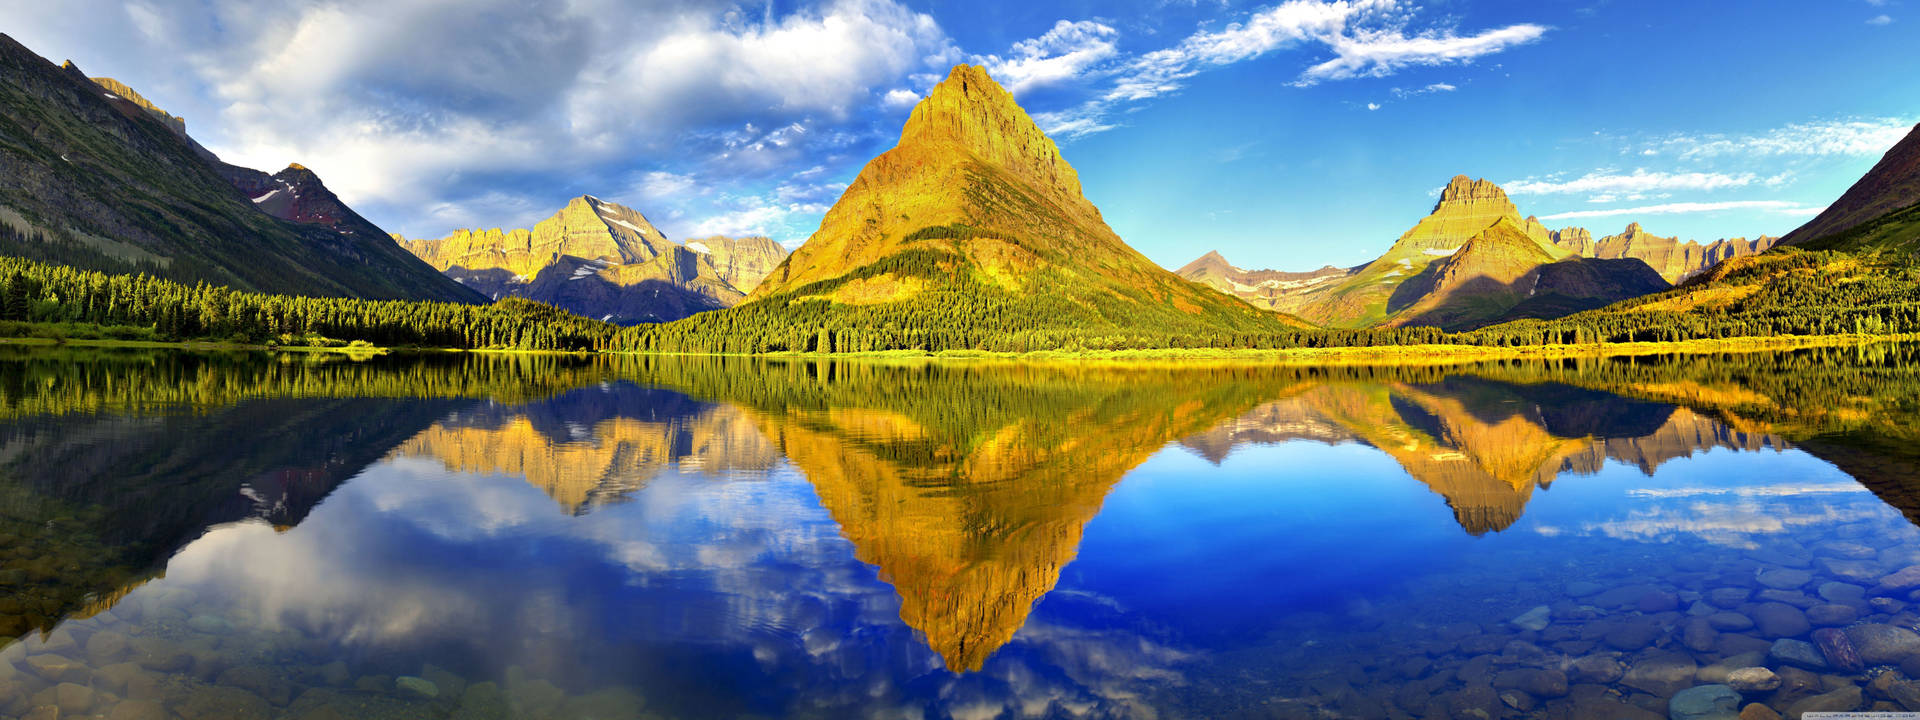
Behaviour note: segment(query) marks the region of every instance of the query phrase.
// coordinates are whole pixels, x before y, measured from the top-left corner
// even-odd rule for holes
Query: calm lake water
[[[0,353],[0,717],[51,718],[705,718],[1720,717],[1756,701],[1782,713],[1920,706],[1920,568],[1920,461],[1920,351],[1879,345],[1864,349],[1420,367],[1148,368],[650,358],[286,356],[68,350]]]

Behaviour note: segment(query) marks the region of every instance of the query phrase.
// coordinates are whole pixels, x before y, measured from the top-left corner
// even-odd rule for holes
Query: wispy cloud
[[[1872,18],[1867,21],[1867,25],[1878,26],[1884,26],[1889,25],[1893,22],[1893,18],[1885,13]]]
[[[1441,65],[1465,62],[1517,46],[1535,42],[1547,32],[1547,27],[1531,24],[1520,24],[1462,37],[1448,32],[1432,32],[1411,36],[1398,29],[1356,31],[1350,35],[1334,35],[1326,40],[1337,56],[1307,70],[1296,84],[1308,85],[1327,80],[1338,80],[1364,76],[1379,77],[1390,75],[1404,67],[1420,65]]]
[[[1718,134],[1676,135],[1656,140],[1648,149],[1685,158],[1724,156],[1876,156],[1882,154],[1907,134],[1913,126],[1913,119],[1873,118],[1823,121],[1792,124],[1758,133],[1742,135]]]
[[[1404,88],[1395,88],[1390,92],[1397,98],[1406,98],[1420,95],[1455,91],[1459,88],[1451,83],[1440,82],[1427,85],[1423,87],[1410,89]]]
[[[1107,118],[1122,106],[1179,91],[1190,78],[1209,70],[1259,58],[1279,50],[1316,45],[1331,51],[1333,57],[1306,68],[1290,83],[1296,87],[1361,77],[1385,77],[1407,67],[1458,64],[1539,40],[1548,30],[1545,26],[1524,23],[1463,35],[1452,29],[1411,29],[1416,9],[1397,0],[1289,0],[1217,29],[1196,31],[1173,46],[1131,56],[1112,55],[1111,28],[1100,24],[1101,32],[1090,32],[1062,21],[1047,35],[1017,46],[1013,56],[1034,55],[1038,62],[1057,62],[1056,72],[1072,71],[1077,77],[1108,77],[1112,83],[1077,106],[1036,116],[1050,133],[1075,137],[1115,128]],[[1455,89],[1450,83],[1435,83],[1415,92],[1437,92]],[[1057,33],[1078,38],[1074,44],[1046,40]],[[1077,51],[1081,59],[1098,54],[1102,62],[1068,62]],[[1035,54],[1039,48],[1053,48],[1051,53]],[[1034,72],[1021,66],[1016,72]]]
[[[1600,194],[1638,194],[1679,191],[1709,191],[1762,184],[1772,186],[1784,183],[1785,176],[1761,177],[1751,173],[1684,172],[1680,173],[1652,172],[1642,169],[1623,174],[1608,171],[1592,172],[1571,180],[1529,179],[1504,183],[1502,187],[1511,195]]]
[[[1746,201],[1703,202],[1684,202],[1634,207],[1564,212],[1540,216],[1542,221],[1625,216],[1666,215],[1704,213],[1737,210],[1760,211],[1792,216],[1811,216],[1820,212],[1824,207],[1808,206],[1793,202],[1773,200],[1752,200]]]

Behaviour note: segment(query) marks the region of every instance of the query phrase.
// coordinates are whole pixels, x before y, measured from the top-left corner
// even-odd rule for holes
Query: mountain
[[[1781,241],[1773,237],[1721,239],[1707,244],[1654,235],[1633,222],[1621,233],[1594,240],[1591,231],[1574,226],[1552,231],[1532,215],[1524,218],[1502,189],[1490,182],[1457,176],[1444,188],[1433,212],[1400,237],[1386,253],[1368,264],[1346,269],[1329,266],[1309,272],[1248,270],[1234,266],[1217,252],[1210,252],[1176,271],[1180,276],[1201,283],[1260,308],[1299,314],[1307,319],[1339,327],[1432,325],[1458,330],[1514,318],[1552,318],[1660,290],[1693,277],[1727,260],[1758,255]],[[1511,224],[1506,252],[1494,252],[1495,242],[1483,243],[1473,255],[1451,260],[1439,269],[1451,275],[1455,299],[1465,303],[1460,286],[1476,275],[1476,263],[1492,263],[1485,280],[1471,284],[1492,294],[1490,298],[1472,302],[1479,311],[1428,316],[1421,310],[1408,315],[1407,308],[1421,303],[1425,309],[1444,300],[1423,297],[1429,288],[1450,286],[1427,274],[1428,267],[1464,248],[1468,242],[1503,221]],[[1647,265],[1662,282],[1652,282],[1633,260]],[[1511,286],[1524,276],[1527,290],[1514,293]],[[1524,273],[1528,264],[1543,265],[1540,274]]]
[[[1356,269],[1327,266],[1311,272],[1288,272],[1272,270],[1247,270],[1234,266],[1216,251],[1209,252],[1174,272],[1182,278],[1208,286],[1227,294],[1236,296],[1259,308],[1284,312],[1298,310],[1298,303],[1287,302],[1291,298],[1299,297],[1299,293],[1323,284],[1348,277]]]
[[[645,341],[660,348],[821,349],[822,337],[829,349],[1115,347],[1187,335],[1281,331],[1302,323],[1250,307],[1167,272],[1124,243],[1083,195],[1078,177],[1054,144],[1001,87],[979,67],[959,65],[913,109],[896,146],[871,161],[826,214],[819,229],[753,292],[745,305],[657,331]]]
[[[117,82],[98,83],[70,64],[57,67],[6,36],[0,35],[0,192],[0,253],[109,272],[142,272],[190,283],[200,281],[247,290],[305,295],[479,302],[482,298],[449,281],[384,239],[384,234],[340,205],[329,212],[332,222],[308,223],[268,215],[223,175],[223,164],[184,134],[184,123]],[[314,178],[302,178],[308,192],[338,203]]]
[[[1676,237],[1662,237],[1646,232],[1638,222],[1630,223],[1622,233],[1605,237],[1595,242],[1588,230],[1572,227],[1553,232],[1551,236],[1554,244],[1579,256],[1607,259],[1638,259],[1644,261],[1670,283],[1677,284],[1726,260],[1759,254],[1779,244],[1781,237],[1761,236],[1753,240],[1742,238],[1721,239],[1705,245],[1693,240],[1682,242]]]
[[[1882,159],[1826,209],[1808,222],[1785,236],[1781,243],[1815,249],[1915,249],[1920,239],[1920,124],[1885,154]]]
[[[1555,317],[1666,289],[1670,285],[1649,267],[1638,259],[1600,260],[1573,257],[1556,259],[1520,226],[1503,217],[1450,254],[1433,262],[1426,270],[1399,285],[1388,303],[1394,314],[1385,324],[1389,326],[1436,326],[1450,331],[1470,329],[1520,317]]]
[[[1534,218],[1523,219],[1505,192],[1494,183],[1461,175],[1448,182],[1432,212],[1405,233],[1380,257],[1339,277],[1325,270],[1311,282],[1287,288],[1288,299],[1280,302],[1310,320],[1340,327],[1403,326],[1436,326],[1450,330],[1470,329],[1511,317],[1525,317],[1563,307],[1589,308],[1667,287],[1657,275],[1638,261],[1603,262],[1581,257],[1555,244],[1551,233]]]
[[[444,239],[410,240],[393,235],[393,241],[453,279],[489,297],[520,297],[542,301],[584,316],[627,324],[673,320],[739,303],[786,255],[785,248],[765,237],[739,238],[712,237],[680,244],[669,239],[636,210],[588,195],[572,199],[564,208],[529,229],[459,230]]]

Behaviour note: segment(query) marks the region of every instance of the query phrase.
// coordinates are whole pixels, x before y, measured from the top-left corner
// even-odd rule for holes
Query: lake
[[[1761,703],[1778,712],[1920,708],[1920,532],[1920,348],[1881,345],[1787,352],[1380,367],[1202,367],[484,355],[379,357],[0,348],[0,716],[148,718],[1131,718],[1296,717],[1670,718]]]

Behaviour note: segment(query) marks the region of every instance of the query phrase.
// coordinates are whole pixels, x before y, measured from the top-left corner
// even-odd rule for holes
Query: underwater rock
[[[1736,612],[1717,612],[1705,617],[1712,628],[1722,631],[1745,631],[1755,626],[1751,618]]]
[[[1729,610],[1734,609],[1745,603],[1752,596],[1752,592],[1749,588],[1731,587],[1714,588],[1706,594],[1705,598],[1707,602],[1718,607]]]
[[[1688,619],[1681,625],[1681,640],[1683,645],[1696,652],[1708,652],[1713,650],[1717,644],[1719,634],[1705,618],[1696,617]]]
[[[439,696],[440,690],[434,683],[423,678],[415,676],[401,676],[395,679],[396,688],[403,693],[408,693],[428,698],[434,698]]]
[[[1794,703],[1788,707],[1787,716],[1796,718],[1801,717],[1810,712],[1848,712],[1861,707],[1864,697],[1860,687],[1851,685],[1833,691],[1805,698]]]
[[[1805,641],[1784,638],[1774,642],[1769,652],[1768,658],[1776,663],[1812,670],[1826,670],[1829,664],[1817,647]]]
[[[1742,694],[1770,692],[1779,688],[1782,682],[1777,674],[1765,667],[1746,667],[1737,669],[1728,674],[1725,684]]]
[[[1764,637],[1796,637],[1805,634],[1812,628],[1804,613],[1798,608],[1779,602],[1768,602],[1755,607],[1750,616],[1754,619],[1759,634]]]
[[[1834,628],[1824,628],[1813,633],[1813,643],[1821,652],[1824,658],[1833,666],[1846,672],[1857,672],[1865,668],[1865,664],[1846,634]]]
[[[1692,684],[1698,666],[1691,657],[1680,653],[1657,652],[1634,663],[1621,678],[1620,684],[1646,692],[1657,697],[1667,697]]]
[[[1573,660],[1568,669],[1569,678],[1574,682],[1604,685],[1619,681],[1626,671],[1626,665],[1616,657],[1601,655],[1592,655]]]
[[[1812,580],[1812,574],[1804,570],[1781,568],[1760,571],[1756,577],[1756,582],[1768,588],[1786,590],[1796,589],[1805,585]]]
[[[1556,698],[1566,696],[1569,691],[1569,679],[1566,673],[1558,670],[1551,670],[1527,668],[1503,671],[1495,675],[1492,680],[1492,686],[1496,689],[1506,690],[1511,689],[1519,690],[1538,698]]]
[[[1732,688],[1725,685],[1701,685],[1683,690],[1673,695],[1668,704],[1669,720],[1737,720],[1741,695]]]
[[[1859,611],[1850,605],[1830,604],[1822,604],[1807,609],[1806,614],[1807,618],[1813,625],[1825,627],[1834,627],[1843,626],[1853,622],[1859,618]]]
[[[1752,703],[1743,708],[1739,716],[1739,720],[1782,720],[1781,715],[1768,706],[1760,703]]]
[[[1920,588],[1920,565],[1913,565],[1882,577],[1873,588],[1872,593],[1880,595],[1901,595]]]
[[[1920,653],[1920,634],[1898,626],[1883,624],[1865,624],[1846,628],[1843,633],[1861,659],[1870,665],[1899,664],[1908,657]]]
[[[1512,619],[1510,623],[1516,627],[1524,630],[1537,631],[1544,630],[1550,623],[1551,611],[1548,606],[1542,605],[1534,608]]]

